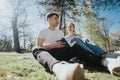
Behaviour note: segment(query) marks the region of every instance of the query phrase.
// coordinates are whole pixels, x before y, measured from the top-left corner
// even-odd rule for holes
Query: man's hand
[[[54,45],[53,43],[54,48],[61,48],[65,47],[65,42],[59,41],[57,41]]]

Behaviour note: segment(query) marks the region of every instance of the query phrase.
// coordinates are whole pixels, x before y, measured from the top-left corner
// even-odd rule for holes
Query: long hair
[[[71,24],[73,26],[74,30],[73,32],[75,33],[75,25],[72,23],[68,23],[67,26]]]

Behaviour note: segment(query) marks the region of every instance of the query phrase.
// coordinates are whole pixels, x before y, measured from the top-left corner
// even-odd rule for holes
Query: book
[[[73,38],[71,37],[65,37],[61,39],[61,41],[66,43],[67,44],[71,47],[73,47],[75,45],[76,41],[72,41]]]

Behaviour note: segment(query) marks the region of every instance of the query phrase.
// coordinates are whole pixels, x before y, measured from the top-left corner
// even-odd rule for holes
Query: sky
[[[37,33],[41,30],[48,27],[48,25],[46,21],[44,16],[42,17],[39,16],[39,11],[38,13],[37,6],[35,0],[24,0],[26,1],[25,5],[26,3],[27,7],[26,9],[28,14],[27,21],[28,21],[30,25],[29,26],[31,30],[34,34],[36,36]],[[2,11],[0,14],[0,25],[1,23],[4,24],[9,27],[10,23],[10,19],[11,21],[10,17],[12,14],[12,8],[9,2],[9,0],[0,0],[0,11]],[[120,16],[120,12],[112,11],[114,12],[103,11],[105,12],[101,11],[100,10],[100,15],[101,17],[105,17],[109,19],[107,20],[111,20],[108,22],[113,22],[113,21],[117,22],[118,21],[119,23],[116,23],[113,25],[112,26],[110,29],[110,32],[115,32],[115,31],[120,29],[120,21],[119,16]],[[0,26],[0,31],[5,27],[1,26]],[[9,31],[6,32],[9,33]],[[12,0],[14,1],[16,0]]]
[[[120,8],[118,12],[118,10],[104,11],[100,10],[102,11],[99,11],[100,15],[100,17],[105,17],[107,21],[108,24],[112,24],[112,26],[110,28],[110,32],[117,32],[115,31],[120,30],[120,16],[119,18],[120,14]]]
[[[39,16],[38,12],[37,7],[35,4],[35,0],[27,0],[25,4],[27,5],[26,11],[27,11],[28,16],[27,17],[27,21],[28,21],[30,25],[28,26],[31,28],[32,32],[36,34],[38,31],[39,30],[40,30],[47,27],[47,22],[45,22],[43,18],[39,17]],[[6,25],[6,26],[10,25],[10,22],[12,14],[12,8],[9,2],[9,0],[0,0],[0,11],[2,11],[0,14],[0,25],[1,23]],[[0,30],[3,29],[3,26],[0,26]]]

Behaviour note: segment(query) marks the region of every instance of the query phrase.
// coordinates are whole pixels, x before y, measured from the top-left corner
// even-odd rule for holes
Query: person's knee
[[[32,53],[33,53],[34,58],[37,59],[38,53],[39,55],[42,51],[46,51],[43,49],[39,48],[35,48]]]

